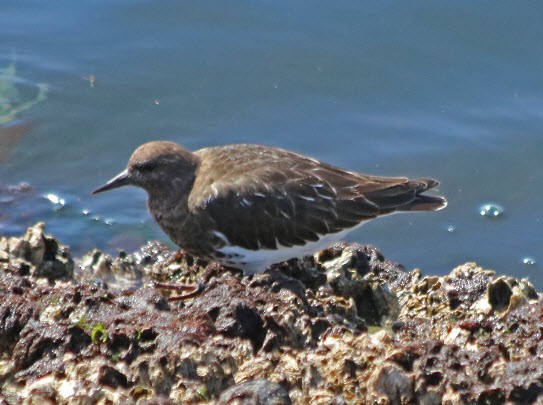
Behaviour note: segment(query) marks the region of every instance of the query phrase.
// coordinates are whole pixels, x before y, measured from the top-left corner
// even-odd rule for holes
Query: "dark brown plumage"
[[[409,179],[402,177],[379,177],[350,172],[286,150],[257,145],[233,145],[201,149],[193,153],[172,142],[157,141],[145,144],[139,147],[130,158],[127,169],[94,193],[130,184],[144,188],[149,195],[148,206],[153,217],[175,243],[192,254],[251,272],[262,271],[270,264],[317,251],[340,239],[346,232],[355,228],[365,221],[398,211],[436,211],[446,206],[446,200],[442,197],[424,195],[422,193],[437,186],[438,182],[431,179]]]

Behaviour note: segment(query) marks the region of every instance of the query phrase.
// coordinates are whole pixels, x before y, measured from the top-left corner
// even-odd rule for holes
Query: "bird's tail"
[[[440,196],[423,195],[423,193],[436,187],[440,184],[438,181],[431,179],[416,179],[408,181],[408,185],[414,189],[415,193],[415,198],[407,204],[397,207],[402,211],[435,211],[443,209],[447,206],[447,201],[444,197]]]

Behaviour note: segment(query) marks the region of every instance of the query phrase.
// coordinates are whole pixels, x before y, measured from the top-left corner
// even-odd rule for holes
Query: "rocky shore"
[[[442,277],[424,275],[418,270],[406,271],[401,265],[386,260],[375,247],[341,243],[311,257],[278,265],[265,273],[249,277],[196,259],[153,241],[135,252],[112,257],[96,250],[81,258],[72,258],[69,249],[44,231],[44,223],[30,227],[23,237],[0,238],[0,404],[93,404],[168,403],[199,404],[518,404],[543,403],[543,304],[530,282],[494,273],[467,262]],[[201,292],[182,300],[171,300],[177,292],[159,283],[202,284]]]

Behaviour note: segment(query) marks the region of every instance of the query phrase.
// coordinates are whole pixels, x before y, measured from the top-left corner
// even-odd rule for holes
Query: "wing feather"
[[[435,185],[428,180],[409,181],[402,177],[384,177],[368,176],[343,170],[284,150],[244,144],[243,155],[236,154],[232,147],[211,148],[198,151],[202,162],[193,189],[199,192],[189,195],[189,208],[194,213],[199,213],[210,217],[217,231],[225,235],[230,243],[254,250],[259,248],[274,249],[283,246],[303,245],[308,241],[316,241],[322,235],[339,232],[355,226],[361,222],[406,206],[416,199],[418,193]]]

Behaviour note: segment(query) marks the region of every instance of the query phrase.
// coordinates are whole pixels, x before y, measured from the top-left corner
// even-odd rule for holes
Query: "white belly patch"
[[[278,244],[278,249],[264,249],[252,250],[237,246],[230,245],[225,235],[219,232],[213,233],[228,244],[223,247],[216,250],[225,256],[217,259],[223,265],[240,268],[247,274],[252,274],[265,271],[270,265],[288,260],[294,258],[299,258],[313,254],[330,246],[337,242],[341,241],[345,235],[360,227],[362,223],[356,226],[339,232],[321,236],[319,240],[314,242],[308,242],[302,246],[285,247]]]

